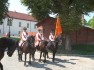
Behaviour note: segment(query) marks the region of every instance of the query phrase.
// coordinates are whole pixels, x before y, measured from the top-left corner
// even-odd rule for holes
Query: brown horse
[[[18,58],[19,56],[18,60],[21,61],[22,61],[22,54],[25,53],[25,59],[24,64],[26,67],[26,60],[27,58],[26,57],[29,52],[29,64],[31,64],[31,56],[32,54],[32,59],[35,60],[34,56],[36,49],[34,46],[34,40],[35,42],[34,36],[29,36],[26,41],[22,43],[22,46],[18,48]]]
[[[39,61],[41,61],[42,52],[44,56],[44,64],[46,61],[46,55],[48,58],[48,50],[51,50],[53,54],[52,62],[53,61],[54,63],[55,55],[55,54],[57,51],[59,43],[62,43],[62,37],[59,35],[55,40],[54,42],[43,40],[45,41],[42,41],[40,46],[36,46],[39,48],[37,48],[40,52],[40,57]]]
[[[52,61],[54,62],[55,58],[55,55],[58,49],[58,47],[61,43],[62,45],[62,38],[61,34],[57,37],[56,37],[55,41],[51,42],[52,41],[49,41],[46,47],[47,47],[47,49],[52,51],[53,55]]]
[[[4,56],[4,52],[6,51],[7,48],[7,54],[10,58],[12,56],[14,51],[15,51],[16,47],[16,41],[15,41],[12,39],[4,37],[3,37],[1,38],[0,39],[0,70],[3,70],[3,66],[1,62],[1,60]]]
[[[41,43],[41,45],[40,46],[36,46],[36,48],[39,52],[40,50],[40,56],[39,61],[41,61],[41,58],[43,52],[44,60],[44,64],[46,61],[46,57],[47,53],[46,46],[48,42],[46,40],[42,40]]]

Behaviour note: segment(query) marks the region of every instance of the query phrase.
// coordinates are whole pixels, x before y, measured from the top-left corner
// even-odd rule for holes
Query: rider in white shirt
[[[24,26],[23,31],[21,34],[21,39],[19,43],[19,46],[21,46],[23,42],[27,40],[28,34],[26,30],[28,29],[25,27]]]
[[[36,40],[35,47],[38,46],[40,46],[42,40],[44,40],[43,34],[40,29],[39,31],[38,29],[38,33],[36,35]]]
[[[49,36],[49,40],[51,41],[55,41],[55,38],[54,33],[51,32]]]
[[[49,39],[49,43],[47,44],[47,48],[51,46],[49,45],[53,44],[55,47],[55,37],[54,32],[50,32]]]

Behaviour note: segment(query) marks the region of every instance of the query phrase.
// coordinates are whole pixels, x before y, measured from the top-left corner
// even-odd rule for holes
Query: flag
[[[57,37],[61,32],[62,34],[62,30],[60,22],[60,18],[58,16],[57,18],[55,31],[55,36]]]

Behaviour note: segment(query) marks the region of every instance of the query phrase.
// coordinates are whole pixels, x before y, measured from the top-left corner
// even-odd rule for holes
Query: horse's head
[[[32,47],[34,47],[34,44],[35,40],[34,36],[28,36],[27,41],[31,46]]]
[[[28,36],[27,39],[28,42],[34,42],[35,41],[34,36]]]
[[[17,46],[16,41],[12,39],[9,39],[8,37],[8,49],[7,54],[10,58],[12,56]]]

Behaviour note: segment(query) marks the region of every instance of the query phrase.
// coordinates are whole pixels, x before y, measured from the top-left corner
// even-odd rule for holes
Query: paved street
[[[64,56],[66,55],[62,56],[56,55],[56,59],[54,63],[51,61],[52,54],[51,56],[51,54],[49,55],[50,59],[47,59],[47,63],[44,64],[43,62],[38,62],[39,54],[39,52],[36,52],[36,57],[35,55],[36,61],[32,61],[32,65],[28,66],[28,62],[27,64],[27,67],[25,67],[23,62],[18,62],[18,61],[17,57],[18,59],[17,52],[16,50],[12,57],[7,57],[9,56],[5,55],[1,62],[2,62],[3,66],[4,66],[4,70],[94,70],[94,57],[90,58],[92,57],[88,57],[84,58],[86,57],[72,56]]]

